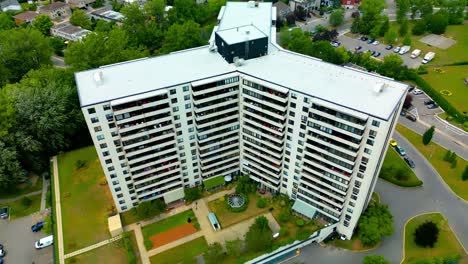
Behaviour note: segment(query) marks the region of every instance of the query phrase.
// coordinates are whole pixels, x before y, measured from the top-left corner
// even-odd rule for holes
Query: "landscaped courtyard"
[[[416,260],[427,259],[434,257],[443,257],[456,255],[465,256],[466,254],[450,228],[448,221],[439,213],[432,213],[428,214],[420,215],[412,219],[406,224],[404,238],[405,236],[405,258],[403,263]],[[426,221],[433,221],[439,228],[440,232],[436,243],[433,248],[424,248],[418,245],[414,241],[414,233],[416,228]]]
[[[195,257],[204,253],[207,249],[208,245],[204,237],[201,237],[171,249],[158,254],[150,258],[151,264],[165,264],[182,263],[186,264],[191,263],[197,263]]]
[[[12,202],[11,202],[0,204],[0,208],[3,207],[8,206],[10,210],[10,220],[11,220],[25,216],[26,216],[39,211],[40,209],[41,198],[41,194],[37,194],[37,195],[30,196],[19,199]]]
[[[62,217],[64,244],[65,254],[104,240],[110,237],[107,226],[107,219],[110,213],[115,211],[114,204],[105,176],[103,172],[96,152],[94,146],[90,146],[58,155],[58,163]]]
[[[400,156],[393,148],[394,147],[389,147],[387,151],[383,165],[380,172],[379,177],[384,179],[394,184],[404,187],[412,187],[419,186],[423,184],[421,180],[419,180],[415,174],[406,163]]]

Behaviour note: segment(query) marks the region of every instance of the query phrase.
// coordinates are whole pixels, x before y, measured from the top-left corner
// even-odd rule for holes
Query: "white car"
[[[396,53],[398,53],[400,50],[402,48],[397,46],[393,51]]]
[[[375,41],[371,44],[375,45],[379,45],[381,43],[379,41]]]
[[[419,89],[415,89],[411,92],[415,95],[417,95],[424,94],[422,93],[424,92]]]

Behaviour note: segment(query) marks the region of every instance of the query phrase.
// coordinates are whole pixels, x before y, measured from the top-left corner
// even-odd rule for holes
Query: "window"
[[[180,147],[179,145],[179,150],[183,150],[184,148],[184,146],[182,144]]]
[[[117,181],[113,181],[112,184],[114,185],[118,185],[119,183],[119,181],[115,180]]]
[[[293,129],[292,128],[288,128],[288,132],[291,133],[293,133]]]
[[[191,140],[195,139],[195,135],[190,135],[189,139]]]
[[[306,107],[304,107],[302,108],[303,112],[307,112],[306,113],[308,112],[308,108]]]
[[[293,117],[295,116],[295,113],[292,111],[291,112],[290,110],[289,115]]]
[[[291,92],[291,98],[296,99],[297,99],[297,97],[296,93]]]
[[[304,103],[310,103],[310,98],[304,98]]]
[[[190,95],[184,95],[184,100],[190,100]]]
[[[186,162],[185,158],[184,160],[183,158],[181,161],[181,164],[185,164]],[[185,154],[184,155],[185,157]]]
[[[377,132],[373,130],[370,130],[369,133],[369,137],[373,139],[375,139],[375,138],[377,134]]]
[[[301,121],[304,123],[308,122],[307,121],[307,116],[302,115],[301,117]]]
[[[179,143],[183,143],[183,138],[178,138],[177,141]]]
[[[127,206],[122,206],[121,209],[122,211],[127,210]]]
[[[190,109],[191,107],[191,103],[189,103],[185,105],[185,109]]]
[[[123,155],[121,156],[119,156],[119,160],[124,160],[125,158]]]
[[[303,124],[302,125],[301,123],[300,128],[304,130],[306,129],[306,126]]]
[[[110,123],[108,124],[109,128],[115,128],[116,127],[115,123]]]
[[[180,128],[181,126],[181,124],[180,123],[176,123],[175,126],[176,128]]]
[[[96,126],[98,127],[94,127],[94,131],[97,132],[103,131],[102,130],[101,126]]]
[[[292,139],[290,135],[287,135],[287,140],[291,141]]]
[[[104,111],[110,110],[110,105],[104,105],[103,108]]]
[[[97,138],[99,141],[102,140],[104,140],[104,136],[102,135],[98,135]]]
[[[115,150],[119,153],[123,151],[122,148],[118,148]]]
[[[183,151],[181,154],[180,152],[180,157],[185,157],[185,153]]]
[[[100,122],[98,121],[100,120],[96,117],[92,117],[94,118],[91,118],[91,122],[94,123]]]
[[[122,168],[124,168],[128,165],[126,163],[122,163],[120,164]]]
[[[108,122],[114,121],[113,120],[113,114],[111,113],[107,114],[106,113],[106,118]]]
[[[184,86],[183,89],[184,93],[185,92],[189,91],[189,86]]]
[[[174,118],[174,120],[179,120],[180,118],[180,116],[179,115],[175,115]]]
[[[175,112],[179,111],[179,107],[175,106],[177,107],[173,107],[173,112]]]
[[[112,131],[111,133],[112,137],[114,137],[118,135],[117,131]]]
[[[131,177],[127,177],[126,176],[125,181],[131,181]]]
[[[182,131],[177,131],[177,136],[182,136]]]
[[[299,137],[304,138],[305,137],[305,133],[300,132],[299,135]]]
[[[351,199],[356,200],[357,200],[357,196],[355,195],[351,195]]]
[[[372,123],[373,126],[378,127],[380,126],[380,122],[375,120],[373,120]]]
[[[367,139],[367,144],[373,146],[374,144],[374,140],[370,139]]]
[[[289,125],[294,125],[294,121],[292,120],[288,120]]]
[[[112,166],[110,167],[108,167],[108,171],[113,171],[116,169]]]
[[[110,174],[110,178],[116,178],[117,177],[116,174]]]
[[[112,160],[110,159],[108,159],[106,160],[105,161],[106,164],[111,164],[112,162]]]
[[[107,148],[107,144],[106,143],[102,143],[101,145],[100,143],[100,148]]]
[[[120,146],[121,145],[121,141],[119,140],[114,140],[114,144],[117,146]]]
[[[350,201],[349,204],[350,206],[354,207],[355,205],[355,203]]]
[[[284,168],[287,169],[289,169],[289,166],[286,164],[284,164]]]
[[[116,189],[115,187],[115,192],[118,192],[122,190],[120,189],[122,188],[118,187]]]
[[[87,109],[89,114],[93,114],[97,112],[96,111],[95,108],[89,108]]]
[[[186,115],[187,117],[191,117],[192,116],[192,112],[187,112]]]
[[[171,101],[172,104],[176,104],[177,102],[177,98],[172,98]]]
[[[370,155],[372,152],[370,149],[366,148],[364,150],[365,153]]]
[[[194,132],[194,128],[192,127],[187,130],[190,132]]]
[[[137,202],[135,202],[131,204],[135,207],[138,206],[139,203]],[[131,197],[134,198],[136,199],[136,197]]]
[[[287,187],[286,183],[282,183],[282,187],[284,188],[288,188]]]
[[[171,89],[170,92],[171,96],[172,95],[176,94],[176,90],[175,89]]]
[[[290,102],[290,106],[293,108],[297,107],[296,106],[296,103],[292,102]]]
[[[364,175],[362,173],[358,172],[357,175],[357,177],[362,179]]]
[[[123,194],[119,194],[118,193],[117,198],[122,198],[123,196]]]
[[[347,227],[349,226],[349,222],[348,221],[344,221],[344,226]]]
[[[193,124],[193,120],[188,120],[187,123],[188,125],[192,125]]]

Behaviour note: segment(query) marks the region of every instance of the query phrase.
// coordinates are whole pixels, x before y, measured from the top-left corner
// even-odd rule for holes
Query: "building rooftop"
[[[18,1],[16,0],[2,0],[4,1],[0,1],[0,6],[1,8],[5,8],[11,6],[18,6],[20,5]]]
[[[51,12],[61,8],[64,7],[68,6],[68,4],[58,1],[45,6],[41,7],[40,12]]]
[[[216,33],[228,44],[232,44],[258,39],[267,37],[268,36],[254,26],[252,25],[245,25],[247,26],[242,26],[234,28],[229,29],[219,30]]]
[[[325,102],[329,102],[366,114],[387,120],[406,91],[407,85],[388,78],[358,70],[327,63],[315,58],[278,48],[270,51],[268,55],[244,61],[241,66],[227,63],[219,53],[204,46],[151,58],[147,58],[115,64],[81,72],[75,73],[79,94],[80,102],[83,107],[156,90],[184,84],[221,75],[235,72],[267,81],[295,92],[307,94],[320,99]],[[224,11],[223,19],[228,16],[228,22],[221,21],[218,31],[239,27],[233,21],[235,14],[227,14],[231,12],[240,12],[240,18],[246,15],[241,11],[246,8],[247,3],[237,2],[228,2]],[[269,6],[268,12],[264,7],[264,13],[271,14],[271,3],[260,3],[259,7]],[[270,27],[271,17],[263,13],[262,17],[267,20]],[[100,77],[100,81],[94,80],[97,73]],[[267,25],[254,25],[259,28]],[[270,41],[276,38],[272,35]],[[246,22],[240,19],[240,23]]]
[[[31,11],[26,11],[14,16],[14,18],[20,20],[25,21],[33,19],[39,15],[35,12]]]

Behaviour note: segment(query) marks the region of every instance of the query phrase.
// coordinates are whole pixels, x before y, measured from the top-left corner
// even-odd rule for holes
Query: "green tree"
[[[25,29],[22,28],[18,29],[0,31],[0,56],[2,63],[0,63],[0,87],[10,82],[16,82],[20,80],[22,76],[32,69],[37,69],[43,65],[51,64],[50,58],[52,51],[49,46],[48,39],[43,36],[39,31],[27,28]]]
[[[407,12],[408,13],[410,10],[410,0],[398,0],[396,1],[398,10],[397,11],[397,19],[398,23],[404,22],[402,21],[406,19]]]
[[[423,135],[423,136],[422,140],[424,145],[428,145],[431,141],[435,131],[435,127],[433,126],[432,126],[428,129],[427,129]]]
[[[335,27],[341,25],[344,21],[344,13],[343,9],[338,9],[331,14],[330,13],[329,20],[330,24]]]
[[[165,8],[166,4],[164,0],[153,0],[149,1],[145,4],[144,9],[146,14],[153,19],[155,19],[157,23],[164,23],[166,18],[165,13]]]
[[[445,1],[442,1],[442,5],[444,10],[446,10],[448,14],[448,20],[449,24],[453,25],[454,24],[462,24],[464,20],[464,11],[465,7],[467,4],[466,0],[449,0]]]
[[[13,101],[11,99],[7,94],[7,93],[6,89],[0,89],[0,139],[6,139],[7,136],[9,131],[12,127],[14,127],[16,121]]]
[[[391,44],[395,44],[398,36],[398,34],[395,29],[391,29],[385,33],[384,38],[386,43]]]
[[[243,241],[239,239],[235,239],[237,240],[232,240],[226,241],[226,250],[228,255],[238,257],[243,253]]]
[[[373,38],[378,38],[381,30],[381,26],[382,26],[380,22],[378,23],[376,23],[370,31],[369,35]]]
[[[383,257],[384,256],[376,255],[368,255],[363,258],[363,264],[390,264],[390,262]]]
[[[94,31],[97,32],[110,32],[112,29],[116,24],[114,21],[106,22],[108,21],[101,20],[97,20],[94,26]]]
[[[15,27],[15,23],[11,16],[7,13],[5,12],[1,13],[0,11],[0,30],[6,30],[11,29]]]
[[[405,19],[401,22],[399,30],[399,35],[401,36],[405,36],[408,32],[408,21],[409,20]]]
[[[360,25],[361,21],[359,13],[358,14],[353,20],[351,28],[351,32],[354,33],[358,33],[360,28]]]
[[[383,17],[383,21],[380,28],[379,36],[383,36],[388,32],[390,28],[390,24],[388,16],[384,15]]]
[[[383,10],[385,7],[385,0],[364,0],[360,6],[359,8],[363,13],[362,19],[362,23],[360,23],[360,32],[364,34],[368,34],[372,28],[373,28],[376,23],[380,23],[381,19],[381,14]]]
[[[265,216],[260,216],[255,219],[255,223],[251,225],[248,231],[245,236],[245,241],[247,249],[252,252],[257,252],[265,250],[271,248],[272,244],[272,233],[268,226],[268,221]]]
[[[358,236],[362,243],[366,245],[375,245],[382,240],[383,237],[391,235],[394,231],[393,226],[393,217],[390,212],[387,206],[382,204],[376,203],[371,203],[366,210],[361,216],[358,223]]]
[[[414,242],[418,245],[424,247],[428,247],[433,248],[435,243],[437,242],[439,234],[439,229],[437,225],[433,222],[431,221],[427,221],[415,228],[414,237]]]
[[[267,200],[266,199],[262,197],[263,198],[261,198],[257,201],[256,206],[259,208],[265,208],[267,204]]]
[[[433,15],[428,19],[428,23],[427,27],[430,32],[434,34],[442,34],[445,32],[446,28],[448,25],[448,20],[449,20],[447,12],[444,10],[440,10],[440,11]]]
[[[65,60],[66,64],[71,65],[76,70],[83,70],[92,68],[96,68],[100,66],[125,61],[145,57],[149,55],[147,51],[141,48],[135,48],[129,45],[129,39],[126,32],[117,27],[109,32],[98,32],[89,35],[82,41],[71,43],[65,51]]]
[[[453,169],[457,167],[457,163],[458,163],[456,156],[451,162],[451,168]]]
[[[50,17],[46,15],[42,14],[36,17],[32,24],[34,28],[41,32],[44,36],[49,36],[51,27],[54,25]]]
[[[4,142],[0,140],[0,190],[5,191],[13,186],[26,176],[26,172],[21,166],[18,160],[19,157],[15,147],[8,147]]]
[[[104,6],[104,0],[97,0],[93,3],[92,7],[94,8],[98,8]]]
[[[464,181],[468,180],[468,165],[466,166],[465,167],[465,168],[462,174],[462,180]]]
[[[209,246],[204,255],[204,259],[207,264],[214,264],[221,263],[224,257],[222,246],[217,242],[215,242]]]
[[[405,45],[410,46],[412,42],[411,36],[412,35],[409,34],[405,35],[405,36],[402,42],[404,46]]]
[[[425,18],[433,13],[433,1],[431,0],[410,0],[411,10],[411,15],[412,19],[414,19],[416,15],[417,12],[419,11],[421,15],[421,18]]]
[[[444,156],[443,160],[449,162],[451,162],[453,153],[451,150],[447,150],[446,154]]]
[[[204,42],[200,34],[200,25],[191,20],[181,24],[175,24],[170,27],[166,33],[164,43],[161,49],[161,53],[167,53],[180,50],[191,48],[203,45]]]
[[[425,33],[427,29],[427,24],[429,23],[425,20],[427,19],[421,19],[416,21],[412,29],[412,33],[415,35],[421,35]]]
[[[195,201],[196,200],[202,197],[202,193],[201,188],[200,186],[191,188],[186,188],[184,189],[185,195],[185,200],[189,202]]]
[[[92,29],[92,25],[91,21],[88,17],[85,11],[84,11],[80,9],[75,9],[77,10],[74,10],[69,20],[71,24],[90,30]]]
[[[403,60],[402,60],[401,56],[400,56],[396,54],[390,54],[386,56],[385,56],[382,63],[379,68],[379,73],[386,76],[393,78],[395,78],[399,73],[403,64]]]
[[[59,56],[63,56],[64,55],[63,50],[65,49],[65,45],[63,40],[59,38],[55,37],[51,37],[49,40],[49,43],[51,47],[54,51],[55,54]]]

